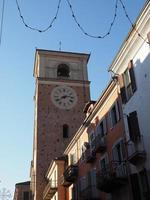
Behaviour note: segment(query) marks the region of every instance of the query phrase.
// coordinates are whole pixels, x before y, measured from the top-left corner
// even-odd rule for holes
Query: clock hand
[[[60,98],[62,99],[64,99],[69,96],[65,95]]]
[[[60,98],[62,99],[66,99],[67,97],[74,98],[72,96],[68,95],[64,95]]]

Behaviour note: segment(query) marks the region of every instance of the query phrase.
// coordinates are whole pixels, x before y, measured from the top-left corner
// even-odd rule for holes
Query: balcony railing
[[[102,137],[98,134],[95,138],[95,150],[96,152],[100,152],[100,153],[104,151],[106,148],[106,138],[104,137]]]
[[[141,135],[137,140],[133,142],[134,141],[128,141],[128,159],[132,164],[136,165],[136,164],[140,163],[146,159],[146,151],[145,151],[143,138]]]
[[[114,162],[112,161],[111,163],[105,166],[106,167],[102,169],[97,172],[97,188],[98,188],[102,191],[109,193],[110,193],[114,190],[115,190],[124,185],[127,183],[127,175],[126,164],[124,162],[120,163]]]
[[[69,186],[73,183],[75,183],[73,182],[77,179],[78,173],[78,166],[76,165],[70,165],[65,171],[62,177],[61,178],[61,185],[68,187]]]
[[[49,182],[46,186],[43,193],[43,199],[46,200],[52,198],[52,197],[55,193],[57,190],[57,181],[55,180],[51,181],[49,181]]]

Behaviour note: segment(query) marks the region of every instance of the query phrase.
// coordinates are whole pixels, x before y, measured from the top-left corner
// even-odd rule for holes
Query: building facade
[[[43,192],[46,185],[46,180],[45,175],[48,169],[49,165],[54,158],[61,156],[63,152],[84,119],[85,115],[82,111],[84,107],[86,102],[90,101],[90,94],[88,77],[87,72],[87,63],[89,58],[89,54],[73,53],[57,51],[53,51],[43,50],[37,49],[35,56],[34,74],[35,80],[35,97],[34,95],[35,103],[34,132],[33,159],[31,168],[31,180],[32,198],[37,200],[41,200],[43,197]]]
[[[15,185],[15,189],[14,196],[13,200],[30,200],[31,199],[30,196],[30,181],[25,182],[18,183]]]
[[[68,199],[68,194],[65,187],[64,187],[60,184],[61,182],[61,176],[63,173],[65,169],[66,165],[67,158],[66,156],[62,156],[62,157],[55,158],[51,163],[46,175],[47,179],[47,184],[44,190],[43,195],[43,200],[50,200],[48,199],[57,200],[64,200]]]
[[[129,195],[129,189],[127,171],[127,167],[125,163],[126,155],[125,143],[124,126],[121,103],[121,99],[118,92],[119,87],[112,80],[99,99],[96,103],[90,102],[85,109],[87,116],[82,125],[76,134],[71,142],[66,149],[64,153],[68,156],[68,166],[64,173],[64,180],[63,185],[68,188],[69,199],[84,200],[115,199],[114,195],[115,195],[114,191],[118,190],[118,188],[128,195]]]
[[[122,97],[123,109],[123,113],[125,124],[125,132],[127,140],[127,144],[126,142],[128,156],[127,161],[130,167],[130,174],[129,179],[130,179],[132,195],[131,199],[136,200],[143,200],[150,199],[150,181],[149,183],[150,175],[150,150],[149,146],[150,136],[149,132],[150,132],[149,122],[150,116],[150,105],[149,101],[150,97],[150,56],[150,1],[146,1],[145,5],[143,9],[135,23],[135,28],[132,29],[115,58],[109,69],[118,81],[120,85],[120,92]]]

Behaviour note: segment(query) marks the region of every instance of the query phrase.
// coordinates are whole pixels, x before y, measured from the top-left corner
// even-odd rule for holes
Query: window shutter
[[[109,118],[110,128],[112,128],[113,127],[111,114],[111,109],[109,112]]]
[[[113,161],[118,161],[118,157],[117,148],[115,147],[112,149]]]
[[[125,104],[126,104],[127,100],[126,91],[125,87],[123,87],[119,90],[121,91],[121,95],[122,103]]]
[[[104,135],[108,134],[107,133],[107,127],[106,116],[103,120],[103,123]]]
[[[126,157],[125,147],[124,140],[121,140],[120,145],[121,145],[121,149],[122,159],[123,161]]]
[[[106,153],[105,160],[107,166],[109,164],[109,160],[108,153]]]
[[[134,112],[130,113],[128,117],[127,116],[129,131],[130,139],[133,141],[135,141],[139,138],[140,134],[139,123],[138,122],[137,113],[135,110]]]
[[[123,74],[122,74],[118,76],[119,86],[120,84],[120,90],[122,102],[124,105],[127,101],[126,93],[124,81]]]
[[[120,119],[120,117],[119,104],[117,100],[115,104],[116,109],[117,121],[121,120]]]
[[[129,72],[131,81],[132,92],[134,93],[136,90],[137,89],[136,84],[135,76],[133,64],[132,59],[129,63],[128,68],[129,68]]]
[[[150,31],[147,35],[148,41],[150,45]]]

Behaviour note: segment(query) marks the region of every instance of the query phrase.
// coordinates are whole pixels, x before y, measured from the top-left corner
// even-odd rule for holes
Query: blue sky
[[[19,17],[18,11],[14,0],[9,1],[5,0],[5,7],[2,40],[0,47],[0,89],[1,93],[0,98],[0,132],[1,136],[0,143],[0,156],[1,160],[0,165],[0,190],[5,187],[13,193],[16,182],[21,182],[29,179],[30,166],[30,162],[32,158],[33,126],[34,102],[33,104],[34,86],[33,69],[35,49],[37,48],[55,50],[59,50],[59,43],[61,40],[62,46],[62,51],[70,51],[75,52],[92,53],[88,65],[89,79],[91,82],[91,98],[95,100],[99,97],[109,80],[110,76],[107,71],[108,68],[131,27],[123,12],[122,8],[119,3],[117,18],[110,35],[104,39],[95,39],[87,37],[82,33],[74,22],[66,0],[62,0],[58,17],[50,30],[44,33],[36,32],[26,28]],[[78,20],[83,26],[88,33],[97,34],[106,33],[113,16],[114,10],[115,0],[75,0],[69,0],[72,4]],[[55,14],[58,0],[46,0],[42,1],[30,0],[18,0],[24,17],[28,25],[37,27],[41,29],[47,26]],[[129,15],[134,22],[141,9],[144,4],[144,0],[123,0]],[[0,0],[0,14],[2,6],[2,0]]]

